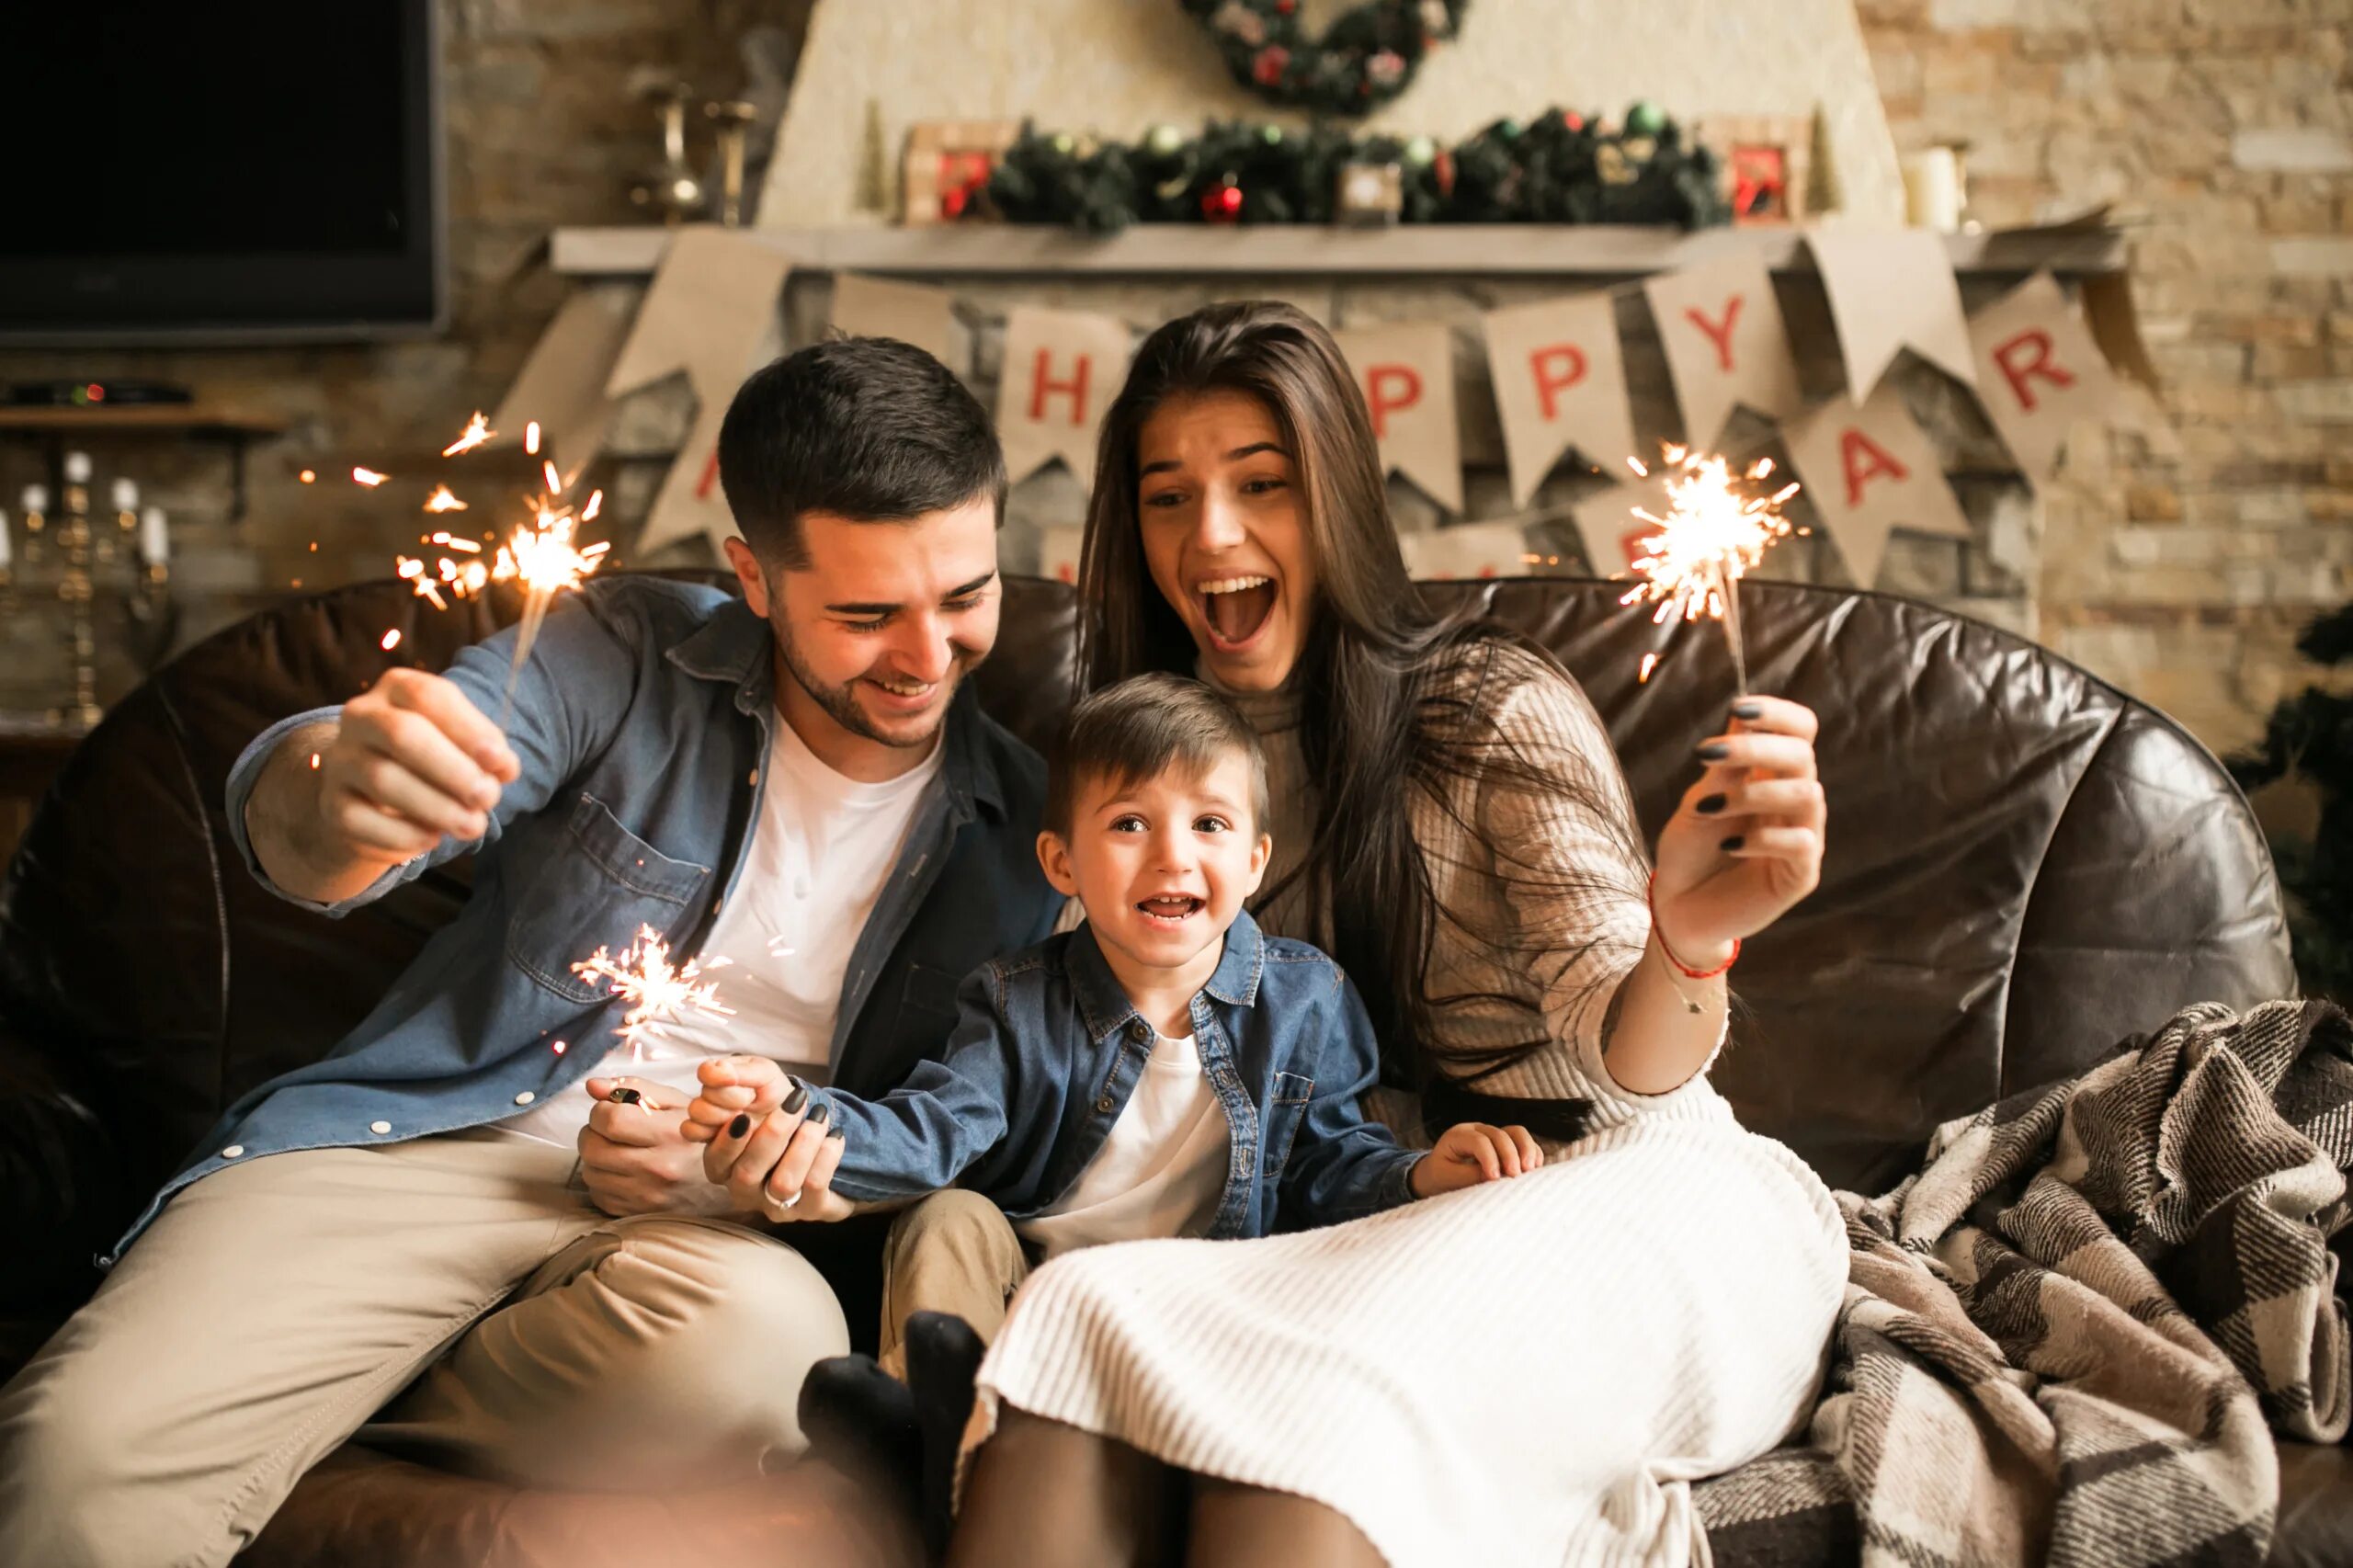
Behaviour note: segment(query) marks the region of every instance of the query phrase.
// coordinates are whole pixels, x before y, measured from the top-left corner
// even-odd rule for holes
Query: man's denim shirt
[[[472,894],[458,918],[435,935],[367,1018],[323,1060],[283,1074],[240,1098],[136,1221],[126,1246],[174,1191],[227,1164],[293,1150],[389,1142],[496,1121],[589,1075],[608,1054],[622,1006],[570,967],[602,945],[618,951],[650,926],[683,958],[702,940],[720,898],[733,893],[757,813],[773,722],[772,631],[746,605],[721,589],[647,578],[619,578],[591,585],[550,613],[522,674],[507,733],[521,776],[504,790],[478,854]],[[945,726],[942,764],[848,962],[830,1057],[834,1077],[853,1092],[881,1095],[947,1039],[956,1017],[956,983],[986,958],[1037,941],[1051,930],[1061,904],[1036,864],[1045,773],[1037,755],[981,712],[969,684],[953,699]],[[290,718],[261,733],[242,754],[227,783],[227,820],[248,869],[272,891],[247,842],[244,806],[267,756],[291,729],[339,715],[332,707]],[[485,715],[499,711],[517,633],[511,629],[460,652],[446,674]],[[477,846],[449,840],[341,904],[299,903],[336,916]]]
[[[1037,1217],[1069,1191],[1127,1107],[1153,1049],[1155,1031],[1126,997],[1086,926],[982,966],[963,983],[953,1040],[880,1102],[814,1089],[847,1141],[831,1188],[856,1201],[892,1200],[959,1185],[984,1195],[1017,1220]],[[1375,1081],[1378,1047],[1361,999],[1334,960],[1308,944],[1263,935],[1247,913],[1236,915],[1217,970],[1190,1005],[1200,1061],[1224,1113],[1230,1136],[1227,1176],[1210,1237],[1247,1237],[1354,1219],[1412,1200],[1408,1174],[1419,1158],[1363,1117],[1358,1101]]]

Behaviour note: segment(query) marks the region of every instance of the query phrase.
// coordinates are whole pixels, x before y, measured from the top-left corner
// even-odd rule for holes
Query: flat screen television
[[[0,343],[51,344],[335,340],[431,332],[444,324],[446,304],[441,153],[434,0],[234,0],[211,6],[179,0],[0,0]]]

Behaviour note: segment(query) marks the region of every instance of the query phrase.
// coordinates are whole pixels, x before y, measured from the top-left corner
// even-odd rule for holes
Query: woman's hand
[[[807,1088],[798,1086],[784,1103],[760,1119],[744,1111],[719,1131],[703,1153],[704,1172],[710,1181],[724,1187],[738,1211],[757,1212],[772,1222],[827,1222],[847,1218],[855,1211],[852,1202],[831,1192],[830,1181],[847,1146],[840,1130],[828,1127],[825,1107],[811,1108]]]
[[[1729,732],[1702,742],[1698,754],[1705,767],[1658,836],[1654,901],[1658,936],[1677,958],[1693,966],[1711,968],[1727,957],[1733,941],[1762,931],[1819,885],[1827,814],[1813,747],[1819,722],[1811,709],[1782,699],[1752,695],[1735,703]]]

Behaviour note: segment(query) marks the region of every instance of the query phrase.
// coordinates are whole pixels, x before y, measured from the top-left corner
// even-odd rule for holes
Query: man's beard
[[[940,683],[942,689],[933,722],[917,734],[895,733],[880,731],[857,699],[856,684],[864,675],[836,686],[824,685],[801,659],[787,625],[779,619],[771,622],[779,659],[790,677],[843,730],[861,738],[894,747],[910,748],[929,745],[943,722],[963,673],[979,661],[966,647],[951,642],[952,660]]]

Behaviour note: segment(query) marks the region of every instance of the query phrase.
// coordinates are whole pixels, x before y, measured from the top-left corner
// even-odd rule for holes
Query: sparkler
[[[704,967],[695,959],[674,968],[666,942],[652,926],[642,926],[634,942],[616,957],[601,945],[589,959],[572,964],[574,973],[605,981],[611,993],[631,1004],[617,1033],[630,1044],[632,1061],[642,1062],[645,1043],[665,1026],[690,1013],[733,1017],[733,1010],[717,1001],[717,982],[706,978]],[[709,966],[715,969],[728,961],[721,958]]]
[[[496,433],[488,427],[485,416],[479,411],[475,411],[461,435],[451,445],[444,449],[441,455],[445,458],[453,457],[480,446],[494,437]]]
[[[373,488],[385,483],[390,475],[361,466],[355,466],[350,472],[355,483],[366,487]]]
[[[1688,622],[1708,615],[1722,624],[1733,664],[1738,693],[1747,694],[1747,674],[1739,617],[1737,584],[1769,547],[1796,530],[1778,509],[1800,490],[1793,483],[1768,495],[1744,494],[1724,458],[1670,445],[1665,450],[1667,514],[1662,517],[1638,507],[1632,515],[1655,526],[1631,569],[1641,580],[1619,602],[1655,602],[1654,624],[1677,617]],[[1770,459],[1761,459],[1743,478],[1753,483],[1766,479],[1773,472]],[[1631,458],[1629,463],[1638,476],[1648,477],[1650,470]]]
[[[500,547],[491,574],[493,580],[515,579],[523,585],[525,603],[498,722],[502,733],[511,714],[517,686],[538,633],[556,594],[576,587],[601,564],[609,543],[601,542],[581,550],[574,544],[575,522],[568,508],[553,509],[541,503],[533,527],[517,529],[507,544]]]
[[[467,510],[469,505],[454,494],[444,483],[438,485],[423,505],[422,508],[425,512],[437,514]]]

